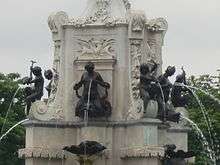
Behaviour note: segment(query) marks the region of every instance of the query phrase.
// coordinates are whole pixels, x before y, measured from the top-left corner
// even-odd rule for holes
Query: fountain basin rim
[[[156,119],[139,119],[141,120],[123,121],[90,121],[88,122],[88,126],[93,127],[91,126],[100,127],[120,127],[135,126],[154,125],[158,125],[156,126],[162,125],[167,128],[170,126],[166,124],[163,124],[160,120]],[[85,123],[82,121],[44,121],[34,120],[30,120],[28,121],[23,123],[22,125],[26,127],[41,127],[58,128],[80,128],[85,126]]]
[[[55,148],[49,148],[35,147],[31,147],[33,148],[28,148],[20,149],[18,152],[18,157],[22,159],[27,158],[42,158],[57,159],[64,160],[70,158],[74,158],[74,160],[80,160],[81,158],[81,156],[78,156],[67,151],[61,150],[63,149]],[[96,155],[90,156],[89,159],[95,159],[95,157],[103,157],[107,159],[109,159],[111,154],[109,149],[104,151]]]
[[[163,147],[155,146],[144,146],[144,147],[128,148],[124,148],[120,150],[120,155],[121,159],[127,160],[125,159],[140,158],[150,158],[148,157],[158,158],[162,159],[164,157],[165,151]]]

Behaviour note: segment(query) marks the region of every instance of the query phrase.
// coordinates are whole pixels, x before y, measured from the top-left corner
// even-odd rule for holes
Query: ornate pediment
[[[80,18],[78,19],[74,19],[70,20],[69,24],[71,24],[75,26],[79,26],[80,27],[93,24],[103,24],[107,26],[113,26],[117,24],[123,23],[127,23],[126,18],[127,11],[131,8],[131,3],[128,1],[130,0],[88,0],[87,3],[87,13]]]

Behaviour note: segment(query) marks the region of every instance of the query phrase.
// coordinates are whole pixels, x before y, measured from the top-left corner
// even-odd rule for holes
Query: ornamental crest
[[[92,38],[88,40],[86,40],[78,39],[78,44],[80,48],[78,51],[80,53],[78,57],[80,56],[80,58],[87,57],[100,58],[109,57],[113,58],[115,55],[115,51],[113,47],[115,40],[113,39],[96,39]]]

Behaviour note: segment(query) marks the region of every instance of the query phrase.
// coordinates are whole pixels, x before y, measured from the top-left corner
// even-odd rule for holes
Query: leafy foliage
[[[8,114],[8,116],[6,122],[5,121],[5,116],[6,116],[8,109],[13,97],[16,90],[18,89],[20,81],[20,79],[19,81],[20,75],[16,73],[12,73],[5,75],[1,73],[0,74],[0,132],[4,123],[6,125],[3,127],[2,134],[4,133],[11,127],[18,122],[25,118],[24,109],[22,105],[23,96],[22,95],[22,91],[20,90],[13,101],[12,107]],[[24,140],[25,132],[24,127],[20,126],[16,128],[11,132],[11,133],[0,142],[0,165],[20,165],[24,164],[22,160],[18,159],[17,153],[18,149],[23,148],[24,148]]]
[[[220,158],[220,151],[219,153],[220,147],[219,148],[220,136],[220,105],[217,99],[218,99],[220,99],[220,92],[218,79],[209,75],[202,75],[197,78],[193,76],[189,79],[189,84],[194,87],[199,88],[212,95],[216,98],[216,99],[211,98],[210,96],[198,90],[196,92],[204,106],[207,112],[210,119],[211,123],[213,129],[211,134],[212,138],[214,141],[214,148],[212,148],[215,152],[218,158],[219,156]],[[209,136],[208,129],[199,106],[195,99],[190,99],[189,105],[188,110],[189,108],[190,117],[198,126],[202,131],[210,144],[211,142]],[[189,147],[191,150],[198,151],[198,155],[196,158],[196,165],[205,165],[204,161],[205,162],[208,162],[208,159],[206,155],[202,152],[203,148],[200,141],[198,139],[197,135],[193,132],[192,131],[189,135]]]

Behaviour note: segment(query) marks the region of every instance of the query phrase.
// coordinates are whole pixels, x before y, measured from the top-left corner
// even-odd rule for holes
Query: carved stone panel
[[[98,39],[92,38],[88,40],[80,39],[78,39],[79,50],[78,51],[79,55],[78,55],[77,59],[107,59],[105,58],[113,59],[115,56],[115,51],[113,47],[114,43],[115,45],[115,40],[113,39]]]
[[[130,40],[130,70],[129,68],[130,74],[130,80],[129,78],[130,84],[130,104],[131,104],[127,117],[127,119],[138,119],[139,117],[139,113],[142,111],[143,107],[143,103],[141,97],[140,99],[138,84],[139,86],[140,69],[142,53],[142,40],[137,39],[134,39]]]

